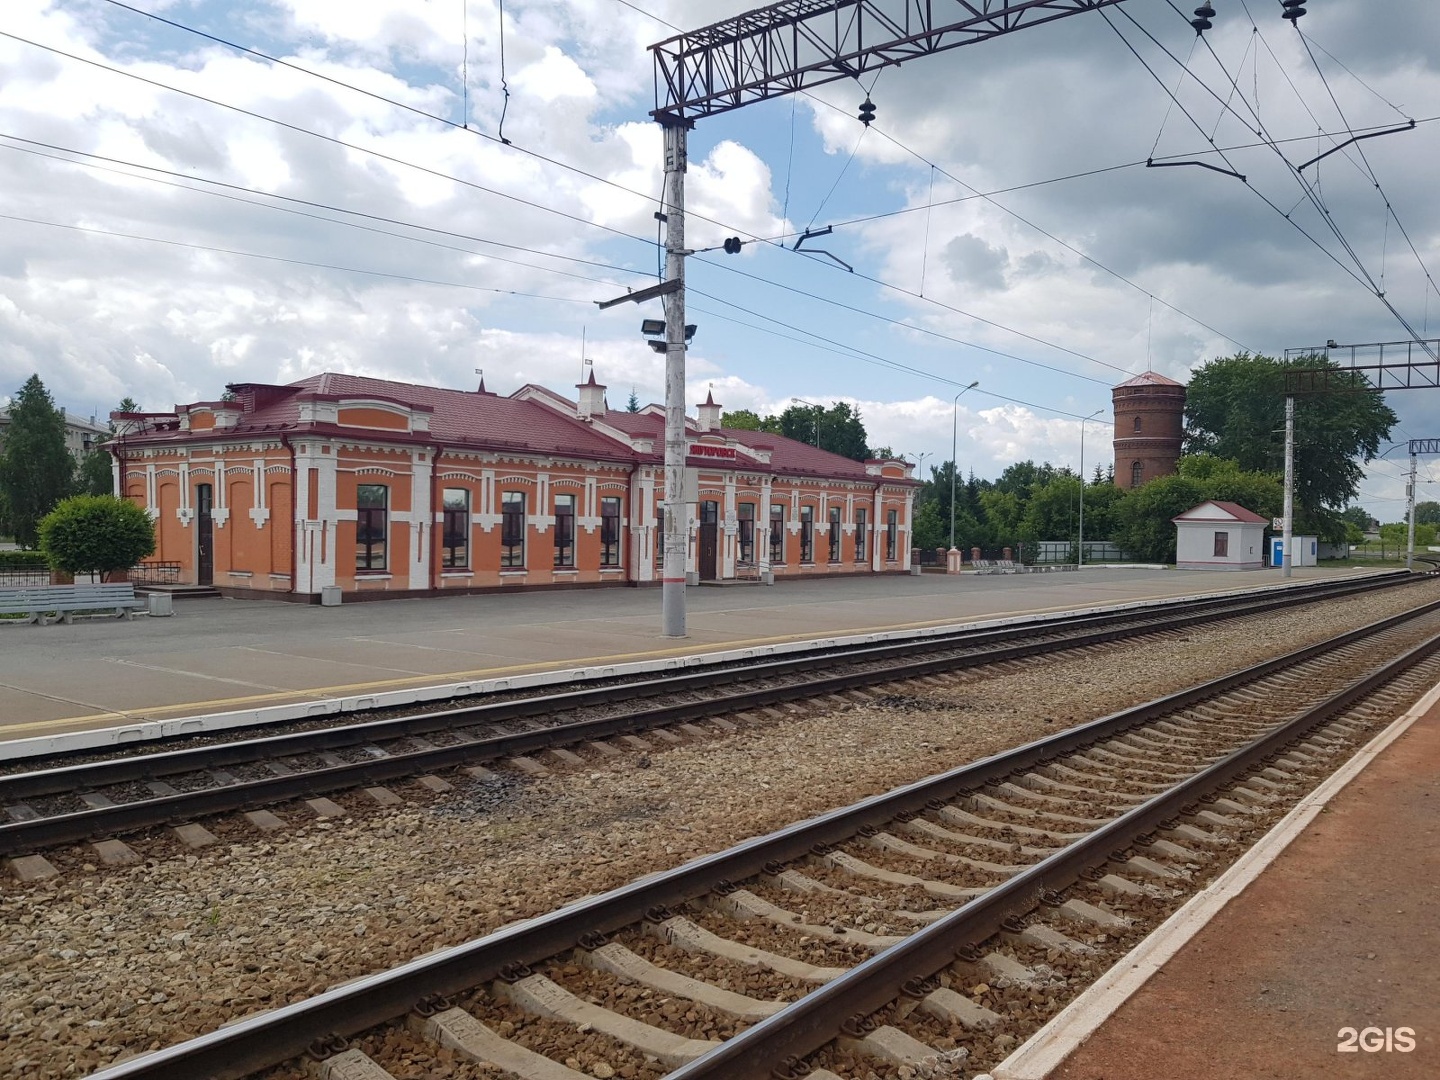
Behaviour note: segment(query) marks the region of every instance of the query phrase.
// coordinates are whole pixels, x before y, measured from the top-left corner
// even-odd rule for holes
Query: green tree
[[[757,431],[767,430],[762,426],[765,420],[752,410],[744,409],[723,412],[722,416],[721,425],[728,428]]]
[[[1355,526],[1362,534],[1371,528],[1372,518],[1368,511],[1357,505],[1348,506],[1341,511],[1339,516],[1344,521]]]
[[[1402,551],[1408,549],[1408,522],[1382,524],[1380,531],[1381,538],[1388,547],[1396,548]],[[1431,546],[1436,543],[1437,526],[1430,524],[1416,524],[1415,541],[1417,549]]]
[[[1434,525],[1440,525],[1440,502],[1430,501],[1416,503],[1414,509],[1415,520],[1417,524]]]
[[[1308,515],[1313,522],[1328,521],[1340,531],[1333,514],[1356,496],[1363,475],[1362,464],[1372,460],[1398,420],[1379,391],[1369,387],[1358,374],[1346,373],[1335,363],[1316,356],[1284,361],[1242,352],[1229,358],[1218,358],[1194,370],[1186,392],[1186,454],[1205,453],[1234,461],[1243,472],[1278,473],[1284,471],[1284,370],[1330,366],[1337,372],[1330,377],[1332,392],[1304,396],[1296,399],[1295,448],[1295,496],[1300,518]]]
[[[1172,519],[1205,500],[1204,489],[1198,480],[1179,474],[1155,479],[1128,494],[1118,507],[1114,539],[1124,551],[1143,562],[1174,562],[1177,534]]]
[[[1283,483],[1271,474],[1244,471],[1233,461],[1202,454],[1182,458],[1178,466],[1178,474],[1200,482],[1203,498],[1236,503],[1263,517],[1271,518],[1279,516],[1283,513]]]
[[[943,546],[948,547],[948,527],[941,519],[939,506],[933,501],[927,501],[916,510],[913,526],[913,545],[923,550],[932,549]]]
[[[113,571],[133,566],[155,551],[155,528],[148,514],[132,501],[112,496],[77,495],[62,501],[40,521],[38,529],[40,547],[54,569],[75,573],[98,573],[105,576]]]
[[[867,442],[867,435],[859,412],[848,403],[840,402],[830,407],[791,405],[778,416],[779,433],[796,440],[818,446],[822,449],[862,462],[871,456]]]
[[[112,458],[109,452],[98,447],[86,453],[81,460],[77,480],[78,493],[96,495],[115,495],[113,481]]]
[[[32,375],[12,400],[9,425],[3,452],[0,456],[0,490],[4,491],[11,527],[16,541],[23,547],[34,548],[38,538],[37,526],[40,520],[74,489],[75,462],[65,445],[65,421],[38,375]]]
[[[1119,511],[1126,497],[1127,492],[1109,480],[1087,486],[1085,493],[1084,520],[1084,534],[1088,541],[1113,541],[1117,527]]]
[[[1067,540],[1074,544],[1078,533],[1078,510],[1082,484],[1078,477],[1067,473],[1033,488],[1027,501],[1019,530],[1020,539],[1027,542],[1046,540]]]
[[[626,411],[630,413],[639,413],[641,406],[637,394],[636,389],[633,385],[626,404]]]

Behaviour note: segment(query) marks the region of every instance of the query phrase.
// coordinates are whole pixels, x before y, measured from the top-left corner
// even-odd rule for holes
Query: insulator
[[[1216,13],[1214,7],[1207,2],[1193,10],[1196,17],[1189,21],[1198,34],[1213,28],[1210,20],[1214,18]]]
[[[742,247],[742,242],[739,237],[731,237],[726,239],[723,244],[723,250],[728,254],[735,254],[740,252]]]
[[[1296,24],[1297,20],[1306,14],[1306,9],[1304,5],[1305,0],[1282,0],[1282,6],[1284,10],[1281,17]]]
[[[876,108],[872,101],[867,96],[866,100],[861,104],[858,115],[858,119],[867,127],[875,120]]]

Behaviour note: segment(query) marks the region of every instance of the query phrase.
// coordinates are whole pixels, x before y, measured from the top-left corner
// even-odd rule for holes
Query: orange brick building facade
[[[235,383],[230,399],[177,406],[173,413],[114,414],[120,436],[110,443],[119,490],[150,512],[156,523],[158,561],[178,563],[182,582],[214,585],[226,593],[312,600],[332,585],[353,599],[520,587],[658,583],[663,481],[663,408],[653,405],[637,413],[609,410],[593,374],[574,401],[532,384],[509,396],[441,389],[330,373],[285,386]],[[720,406],[708,399],[689,426],[687,502],[690,580],[907,571],[915,482],[905,461],[853,461],[777,435],[720,427]]]

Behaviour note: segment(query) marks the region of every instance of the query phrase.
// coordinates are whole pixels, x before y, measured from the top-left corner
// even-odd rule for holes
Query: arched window
[[[1140,433],[1142,430],[1142,417],[1138,415],[1134,417],[1134,424],[1133,429],[1135,433]]]
[[[1140,461],[1132,462],[1130,486],[1134,488],[1141,486],[1143,477],[1143,465]]]

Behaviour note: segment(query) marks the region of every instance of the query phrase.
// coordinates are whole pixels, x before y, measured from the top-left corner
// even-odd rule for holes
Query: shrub
[[[10,551],[0,551],[0,571],[13,570],[48,569],[50,565],[49,561],[43,552],[37,551],[12,550]]]
[[[39,524],[39,545],[53,569],[73,573],[100,573],[103,577],[112,571],[132,567],[155,550],[154,527],[148,513],[128,500],[112,496],[80,495],[63,500]]]

